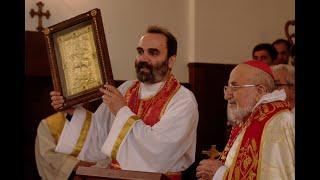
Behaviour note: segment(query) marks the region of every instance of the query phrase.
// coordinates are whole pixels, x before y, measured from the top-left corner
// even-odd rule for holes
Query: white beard
[[[256,103],[254,99],[248,99],[248,100],[247,104],[249,105],[242,108],[238,106],[240,105],[238,103],[236,108],[230,108],[228,104],[227,110],[227,112],[228,122],[229,120],[232,124],[235,123],[237,124],[243,121],[245,117],[249,115],[252,111]],[[235,100],[231,100],[229,101],[233,101]]]

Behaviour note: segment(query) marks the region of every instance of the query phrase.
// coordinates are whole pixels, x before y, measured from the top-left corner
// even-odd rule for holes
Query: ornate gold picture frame
[[[61,110],[63,110],[79,104],[95,100],[103,95],[99,90],[105,83],[114,84],[111,66],[106,42],[100,10],[94,9],[90,11],[49,27],[43,30],[45,37],[50,67],[54,90],[62,93],[62,95],[65,99],[65,103]]]

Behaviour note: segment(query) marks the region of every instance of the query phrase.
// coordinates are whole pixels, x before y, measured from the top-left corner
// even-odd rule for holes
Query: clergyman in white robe
[[[195,161],[196,139],[196,135],[198,120],[198,109],[196,100],[192,92],[181,85],[178,90],[169,101],[161,116],[160,121],[152,126],[147,125],[140,119],[132,120],[134,114],[128,106],[122,107],[115,116],[111,113],[106,105],[102,103],[93,115],[83,144],[77,157],[69,157],[65,154],[72,154],[77,146],[84,128],[83,127],[86,121],[86,110],[82,108],[77,108],[70,122],[66,120],[57,144],[51,143],[51,148],[55,147],[56,157],[64,156],[72,159],[70,165],[74,165],[80,160],[98,162],[108,162],[113,155],[123,170],[128,170],[165,173],[170,172],[179,172],[188,168]],[[147,84],[141,83],[140,99],[153,97],[161,88],[164,82],[160,82],[155,84]],[[125,94],[128,88],[131,87],[134,81],[127,81],[118,88],[121,93]],[[42,151],[39,156],[44,158],[49,151]],[[63,170],[64,166],[61,161],[59,168]],[[38,134],[40,128],[44,125],[39,125]],[[73,169],[69,168],[64,171],[69,171]],[[104,163],[97,163],[98,166]],[[117,150],[115,155],[114,149]]]

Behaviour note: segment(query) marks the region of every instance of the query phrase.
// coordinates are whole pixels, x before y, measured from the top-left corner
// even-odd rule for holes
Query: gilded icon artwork
[[[69,19],[44,29],[43,31],[45,38],[54,90],[62,93],[65,100],[64,106],[59,110],[63,110],[77,105],[90,102],[95,100],[101,98],[102,94],[99,90],[106,83],[114,85],[112,72],[106,40],[104,32],[104,28],[100,10],[97,8]]]
[[[62,35],[57,38],[58,43],[62,61],[62,68],[64,73],[66,84],[66,92],[68,96],[71,96],[86,90],[99,86],[103,84],[100,72],[100,68],[98,63],[97,54],[94,42],[93,30],[90,24],[86,26],[72,32]]]

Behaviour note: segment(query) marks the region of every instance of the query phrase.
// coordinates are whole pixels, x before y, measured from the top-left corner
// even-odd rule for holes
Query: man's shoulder
[[[277,127],[292,127],[294,128],[295,121],[294,116],[292,112],[288,110],[283,110],[273,115],[270,120],[270,125]]]
[[[190,90],[182,85],[181,85],[179,89],[175,95],[175,99],[179,101],[189,101],[194,103],[197,104],[197,103],[194,93]]]
[[[179,84],[181,85],[178,91],[182,91],[180,92],[186,94],[189,96],[193,96],[194,98],[194,94],[191,90],[184,86],[185,85]]]

